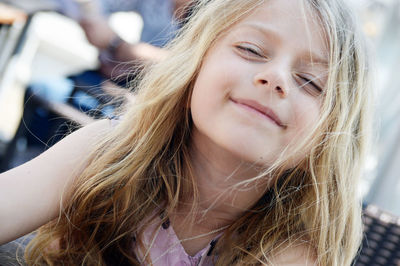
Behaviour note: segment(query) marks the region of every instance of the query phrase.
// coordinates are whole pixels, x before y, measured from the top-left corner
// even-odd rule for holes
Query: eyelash
[[[303,87],[304,87],[308,85],[308,84],[312,86],[318,93],[319,94],[321,94],[323,91],[321,87],[316,84],[316,83],[312,81],[313,80],[303,76],[297,76],[302,80],[306,82],[301,85]]]
[[[252,54],[250,56],[264,57],[261,53],[252,48],[248,46],[241,45],[237,45],[236,48],[242,52],[244,52],[248,54]]]

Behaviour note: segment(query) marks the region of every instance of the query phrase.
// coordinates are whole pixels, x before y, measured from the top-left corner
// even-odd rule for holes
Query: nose
[[[270,90],[275,93],[282,98],[286,98],[289,93],[289,86],[287,80],[288,75],[289,71],[286,71],[284,66],[276,64],[272,64],[272,62],[267,62],[268,66],[265,65],[260,68],[254,76],[253,84],[257,87],[261,87]]]

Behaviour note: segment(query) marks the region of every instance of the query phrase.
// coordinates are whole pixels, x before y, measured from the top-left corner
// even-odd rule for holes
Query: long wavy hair
[[[168,47],[169,55],[165,60],[149,67],[138,82],[136,100],[129,106],[118,124],[100,140],[97,146],[85,161],[85,170],[77,176],[72,189],[66,192],[64,205],[58,218],[42,227],[26,250],[26,261],[30,264],[71,265],[139,265],[140,261],[133,252],[133,246],[141,244],[141,234],[144,229],[143,222],[152,215],[162,217],[160,224],[178,207],[178,203],[189,196],[198,199],[198,194],[189,154],[190,135],[192,124],[189,105],[193,85],[206,53],[219,36],[267,0],[203,0],[197,2],[188,21]],[[370,72],[363,39],[350,11],[342,0],[303,0],[303,8],[312,9],[324,32],[329,52],[328,78],[322,104],[320,121],[307,139],[298,145],[298,150],[313,142],[309,153],[298,165],[287,169],[279,166],[285,163],[281,160],[267,173],[276,175],[274,183],[258,202],[225,230],[216,247],[215,265],[245,265],[268,264],[273,255],[283,248],[305,240],[316,256],[319,265],[350,265],[359,247],[361,235],[361,217],[360,204],[357,196],[357,180],[360,176],[368,143],[370,115]]]

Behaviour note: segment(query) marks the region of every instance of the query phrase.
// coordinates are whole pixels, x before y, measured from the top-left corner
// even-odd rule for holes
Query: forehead
[[[269,42],[279,45],[294,49],[305,58],[310,58],[313,62],[327,64],[328,52],[328,45],[325,36],[324,30],[315,11],[305,1],[299,0],[268,0],[258,6],[247,16],[232,27],[227,34],[239,31],[245,31],[258,32],[262,37],[266,37]]]

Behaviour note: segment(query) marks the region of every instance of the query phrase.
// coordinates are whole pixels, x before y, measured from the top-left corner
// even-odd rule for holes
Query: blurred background
[[[101,63],[101,49],[88,42],[85,32],[79,22],[82,17],[88,15],[88,8],[84,12],[66,0],[0,0],[0,163],[2,171],[19,164],[38,154],[64,134],[64,130],[58,131],[61,125],[66,122],[78,125],[82,125],[92,122],[90,117],[83,115],[80,97],[87,97],[90,92],[84,91],[84,96],[78,93],[71,97],[71,81],[76,82],[72,77],[88,70],[98,70]],[[357,12],[365,32],[369,39],[376,73],[375,87],[376,113],[374,129],[375,142],[367,163],[360,189],[360,194],[366,203],[371,203],[400,217],[400,76],[399,72],[400,66],[400,0],[350,0]],[[108,10],[104,14],[110,28],[126,43],[135,44],[141,40],[142,30],[149,23],[143,16],[144,8]],[[44,88],[48,82],[62,91],[43,90],[39,99],[27,93],[27,87],[34,91],[39,87]],[[114,87],[105,79],[100,81],[102,89],[101,94]],[[35,118],[23,108],[34,102],[29,112],[35,112]],[[112,114],[112,109],[101,109],[101,114]],[[86,87],[91,89],[99,87],[89,83]],[[62,99],[67,95],[75,101]],[[21,119],[23,124],[30,125],[22,130]],[[43,124],[43,119],[48,119],[51,123]],[[93,100],[89,98],[84,104],[89,104]],[[42,130],[50,131],[51,136],[47,135]],[[77,0],[83,4],[91,1]],[[130,1],[114,1],[117,3]]]

